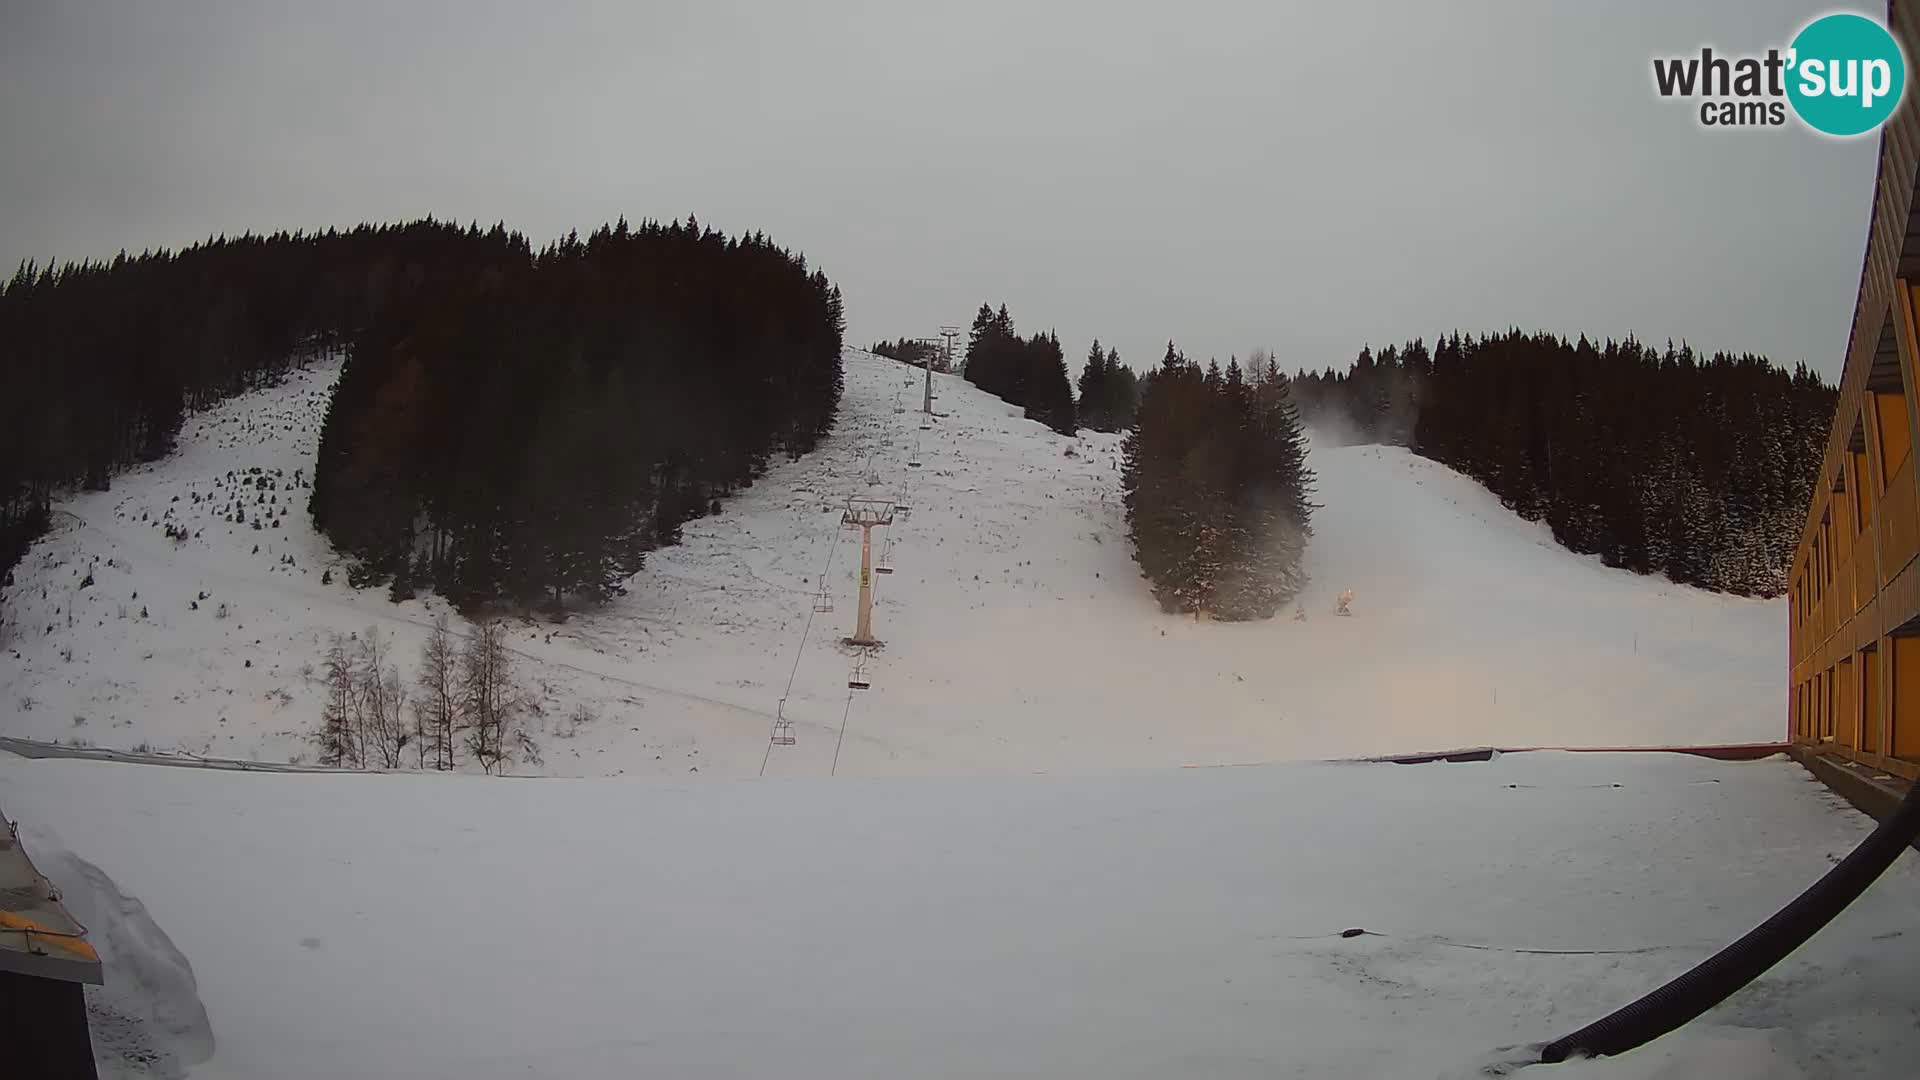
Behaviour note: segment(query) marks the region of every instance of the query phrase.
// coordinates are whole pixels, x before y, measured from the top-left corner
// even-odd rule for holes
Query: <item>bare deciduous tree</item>
[[[377,627],[369,627],[362,639],[357,661],[359,671],[361,736],[362,745],[371,749],[373,759],[382,767],[392,769],[402,765],[410,734],[405,724],[405,694],[397,668],[388,663],[392,647]]]
[[[323,765],[356,768],[365,763],[355,725],[359,699],[356,665],[346,637],[336,633],[331,636],[323,661],[326,695],[319,738],[319,760]]]
[[[1248,385],[1256,387],[1265,385],[1269,379],[1268,369],[1273,357],[1266,348],[1255,348],[1248,355],[1244,377]]]
[[[420,695],[414,704],[419,752],[424,769],[426,755],[431,751],[434,768],[445,771],[454,768],[456,751],[455,730],[458,724],[463,689],[461,664],[450,635],[446,616],[442,615],[436,621],[423,647],[421,668],[416,679]]]
[[[466,725],[466,745],[473,756],[489,774],[498,770],[508,758],[510,748],[517,746],[525,753],[529,743],[517,726],[523,703],[513,680],[512,656],[506,644],[507,627],[503,620],[490,619],[477,624],[461,653],[462,712]]]

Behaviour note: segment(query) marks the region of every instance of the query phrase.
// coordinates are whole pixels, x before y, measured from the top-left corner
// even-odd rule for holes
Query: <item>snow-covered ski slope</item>
[[[0,801],[34,833],[46,826],[139,901],[192,964],[215,1049],[194,1080],[737,1078],[1332,1078],[1478,1080],[1501,1048],[1559,1037],[1643,993],[1758,923],[1827,868],[1872,826],[1785,759],[1731,765],[1676,755],[1525,754],[1462,765],[1297,764],[1134,773],[651,781],[414,775],[271,775],[0,757]],[[1528,1080],[1780,1080],[1907,1076],[1920,1049],[1914,908],[1920,863],[1911,853],[1828,929],[1725,1006],[1634,1055],[1518,1074]]]
[[[850,350],[839,427],[815,454],[773,468],[714,518],[689,523],[683,544],[653,554],[626,598],[562,624],[520,623],[513,641],[542,714],[533,720],[545,760],[515,770],[571,774],[796,774],[1098,769],[1352,756],[1487,744],[1601,746],[1772,741],[1783,733],[1784,604],[1718,596],[1607,568],[1559,548],[1542,526],[1519,520],[1475,482],[1396,448],[1317,448],[1318,502],[1304,622],[1201,623],[1158,613],[1128,553],[1120,495],[1118,436],[1061,437],[955,377],[935,376],[938,418],[920,431],[920,371]],[[323,365],[190,419],[175,455],[60,503],[54,531],[26,557],[6,598],[8,640],[0,651],[0,734],[279,761],[309,757],[321,694],[312,679],[327,634],[381,626],[410,666],[439,600],[390,604],[383,590],[354,591],[304,513],[320,418],[335,371]],[[876,578],[875,630],[886,644],[868,663],[871,691],[848,690],[859,539],[836,525],[847,495],[894,497],[911,507],[874,540],[896,571]],[[769,728],[783,695],[798,743],[768,751]],[[824,567],[835,610],[812,610]],[[1336,594],[1355,591],[1354,616],[1333,616]],[[163,535],[166,522],[194,532],[179,544]],[[238,490],[245,523],[227,521]]]

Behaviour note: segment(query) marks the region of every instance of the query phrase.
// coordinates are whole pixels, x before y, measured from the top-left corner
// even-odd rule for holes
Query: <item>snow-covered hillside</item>
[[[1118,436],[1061,437],[954,377],[935,376],[938,418],[920,430],[920,372],[852,350],[838,430],[814,455],[775,466],[716,517],[688,524],[684,544],[655,553],[624,599],[560,625],[525,622],[513,632],[523,674],[542,710],[534,723],[545,761],[516,771],[593,774],[879,773],[1094,768],[1334,757],[1475,745],[1632,745],[1775,740],[1783,731],[1784,604],[1712,595],[1613,570],[1558,548],[1543,527],[1519,521],[1476,483],[1396,448],[1316,449],[1319,503],[1302,620],[1213,625],[1159,614],[1129,556],[1119,495]],[[319,367],[190,419],[176,455],[61,503],[53,532],[25,558],[5,599],[9,638],[0,654],[0,734],[279,761],[309,758],[321,697],[313,678],[327,634],[381,626],[410,665],[441,601],[388,602],[384,590],[353,591],[303,512],[332,368]],[[872,690],[848,690],[859,539],[837,525],[847,495],[892,497],[911,507],[875,539],[896,571],[877,580]],[[798,743],[768,750],[768,732],[783,695]],[[1352,588],[1354,617],[1333,617],[1333,596]],[[824,568],[835,610],[812,610]]]

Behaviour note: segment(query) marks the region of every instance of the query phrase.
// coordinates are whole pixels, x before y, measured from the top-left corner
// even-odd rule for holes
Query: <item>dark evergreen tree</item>
[[[952,371],[943,346],[920,340],[908,339],[903,337],[895,341],[879,341],[870,346],[868,351],[918,367],[931,364],[932,370],[943,373]]]
[[[568,236],[516,268],[420,294],[417,307],[357,341],[325,426],[312,500],[317,523],[373,577],[424,567],[433,587],[470,606],[500,599],[560,609],[573,597],[590,603],[620,590],[653,546],[676,541],[683,522],[710,513],[720,499],[754,481],[775,453],[798,456],[829,431],[842,388],[839,355],[845,320],[838,290],[801,260],[755,236],[733,240],[689,222]],[[418,424],[395,425],[383,404],[417,365],[421,384]],[[398,477],[356,469],[362,459],[403,461]]]
[[[1064,434],[1072,434],[1078,427],[1073,389],[1057,334],[1050,332],[1023,339],[1017,335],[1011,315],[1004,303],[997,312],[984,303],[977,313],[970,331],[962,375],[977,387],[1025,410],[1025,416],[1045,423]]]
[[[1234,360],[1223,370],[1212,362],[1204,372],[1170,345],[1162,365],[1144,380],[1136,422],[1124,441],[1123,490],[1134,554],[1163,609],[1234,620],[1267,618],[1305,586],[1303,559],[1310,529],[1312,476],[1306,465],[1306,444],[1287,381],[1275,369],[1259,370],[1251,380]]]
[[[1059,433],[1071,436],[1077,431],[1076,402],[1058,335],[1050,331],[1043,335],[1035,335],[1024,343],[1022,362],[1026,370],[1025,397],[1026,417],[1045,423]]]
[[[1078,411],[1080,422],[1096,430],[1114,431],[1108,411],[1108,384],[1112,374],[1107,367],[1106,355],[1096,337],[1092,343],[1086,360],[1076,385],[1078,394]]]
[[[1103,431],[1121,430],[1131,425],[1139,391],[1138,381],[1134,371],[1122,364],[1116,349],[1103,351],[1097,338],[1092,344],[1078,382],[1078,421],[1084,426]]]

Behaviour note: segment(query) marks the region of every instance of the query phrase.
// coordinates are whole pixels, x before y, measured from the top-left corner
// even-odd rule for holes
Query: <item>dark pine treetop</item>
[[[1012,319],[1004,303],[997,312],[984,303],[974,318],[961,375],[979,388],[1025,409],[1025,416],[1045,423],[1062,434],[1072,434],[1079,428],[1074,394],[1057,334],[1050,332],[1023,339],[1017,335]]]
[[[1085,426],[1102,431],[1118,431],[1131,426],[1139,395],[1139,386],[1136,374],[1122,363],[1117,352],[1111,349],[1102,351],[1099,341],[1094,339],[1078,381],[1078,406],[1079,422]]]

